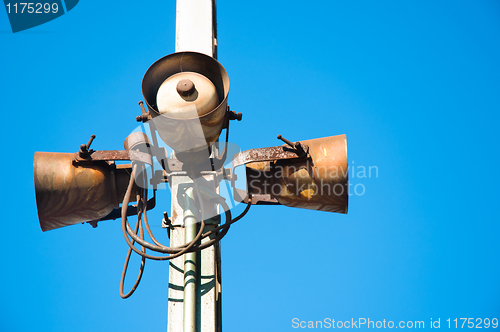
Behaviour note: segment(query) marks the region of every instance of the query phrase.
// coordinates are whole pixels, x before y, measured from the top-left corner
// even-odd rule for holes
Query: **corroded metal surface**
[[[81,157],[79,152],[74,154],[74,159],[78,161],[91,161],[122,160],[130,160],[130,157],[128,151],[122,150],[100,150],[96,151],[92,151],[85,159]]]
[[[272,173],[271,196],[277,199],[279,203],[287,206],[341,213],[347,213],[348,201],[348,167],[346,135],[339,135],[330,137],[303,141],[309,148],[310,159],[304,160],[279,160],[274,163]]]
[[[277,200],[271,197],[270,191],[272,174],[271,173],[271,162],[255,162],[246,164],[247,191],[241,190],[234,188],[234,199],[245,203],[270,205],[271,204],[279,204]],[[252,199],[249,199],[250,195]]]
[[[298,158],[296,153],[283,152],[284,146],[278,147],[247,150],[233,157],[233,166],[247,165],[246,175],[247,179],[247,192],[235,189],[235,199],[248,202],[247,194],[251,195],[253,204],[274,204],[278,203],[286,206],[341,213],[347,213],[348,201],[348,167],[346,135],[339,135],[330,137],[301,141],[303,145],[308,147],[308,158]]]
[[[133,150],[128,151],[124,150],[98,150],[89,152],[88,157],[84,158],[81,157],[79,152],[74,154],[74,159],[81,162],[90,161],[112,161],[119,160],[123,161],[128,160],[138,161],[150,164],[152,164],[152,158],[150,153],[144,153],[139,151]]]
[[[270,147],[254,149],[247,150],[236,154],[233,157],[233,169],[239,166],[249,163],[253,162],[257,162],[272,161],[282,159],[295,159],[299,158],[295,151],[286,146],[276,146],[274,147]]]
[[[88,221],[98,220],[108,215],[123,197],[130,178],[130,168],[122,167],[116,170],[114,165],[105,161],[75,162],[75,153],[58,153],[36,152],[34,158],[34,173],[35,189],[39,220],[42,230],[44,231]]]
[[[229,79],[227,73],[221,64],[212,57],[197,52],[179,52],[164,57],[155,62],[145,73],[142,83],[142,92],[153,121],[162,140],[175,150],[177,158],[186,163],[195,163],[208,157],[208,153],[204,153],[207,148],[217,140],[224,126],[227,109],[227,99],[229,88]],[[199,116],[195,109],[191,117],[182,119],[169,117],[168,114],[160,114],[157,103],[157,94],[160,87],[167,78],[181,72],[193,72],[201,74],[209,79],[215,86],[220,104],[210,112]]]

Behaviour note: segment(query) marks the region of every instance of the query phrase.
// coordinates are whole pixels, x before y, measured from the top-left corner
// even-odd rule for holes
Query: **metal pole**
[[[184,305],[183,310],[184,328],[184,332],[196,332],[196,295],[197,273],[197,253],[186,253],[184,260],[184,296],[183,301]],[[187,188],[184,195],[185,201],[184,221],[185,225],[185,244],[195,239],[197,233],[196,206],[193,199],[193,187]]]
[[[216,13],[216,0],[176,0],[176,35],[175,48],[176,52],[191,51],[202,53],[216,58],[217,54]],[[194,316],[196,323],[194,331],[215,332],[221,331],[220,298],[220,274],[216,272],[220,266],[220,251],[217,245],[205,249],[196,255],[198,257],[196,285],[196,298],[194,315],[188,317],[191,322]],[[184,276],[186,268],[191,268],[191,264],[186,265],[185,261],[191,260],[192,256],[183,255],[170,261],[169,276],[168,315],[168,322],[167,331],[172,332],[180,332],[186,325],[185,308],[192,308],[193,302],[185,301],[186,291],[190,292],[192,283],[186,284]],[[178,246],[184,244],[186,240],[185,234],[188,223],[183,220],[184,213],[183,202],[178,202],[180,186],[193,183],[193,179],[185,175],[174,175],[169,178],[172,199],[171,212],[171,220],[173,228],[171,232],[170,246]],[[204,186],[217,193],[218,184],[213,176],[206,176]],[[219,218],[213,218],[207,221],[206,231],[215,228]],[[215,211],[215,204],[201,203],[206,211]]]
[[[177,0],[176,7],[176,52],[187,51],[192,51],[202,53],[217,58],[216,5],[216,0]]]

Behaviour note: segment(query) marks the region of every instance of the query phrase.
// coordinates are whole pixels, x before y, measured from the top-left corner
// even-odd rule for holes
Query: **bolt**
[[[280,135],[278,135],[277,138],[281,140],[291,147],[291,148],[295,149],[296,153],[299,157],[301,157],[305,156],[306,152],[305,153],[304,146],[299,142],[293,143],[286,139]]]
[[[295,150],[296,146],[294,144],[280,135],[277,135],[277,138],[281,140],[292,148],[294,148]]]
[[[179,94],[180,95],[184,97],[187,97],[191,95],[195,92],[195,86],[193,82],[191,80],[187,79],[183,79],[179,81],[177,85],[177,91]]]
[[[86,145],[86,149],[89,150],[90,146],[95,138],[96,137],[95,135],[91,135],[91,136],[87,144]]]
[[[242,119],[242,113],[240,112],[236,113],[235,111],[230,111],[229,116],[230,116],[230,120],[234,120],[241,121]]]

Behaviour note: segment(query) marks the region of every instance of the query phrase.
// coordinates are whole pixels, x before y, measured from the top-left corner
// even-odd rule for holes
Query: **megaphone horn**
[[[123,200],[131,176],[132,168],[130,164],[115,164],[114,160],[134,160],[151,164],[151,153],[149,149],[150,143],[148,137],[144,133],[136,132],[128,136],[124,143],[125,150],[101,151],[90,151],[89,147],[95,137],[93,134],[88,144],[82,144],[79,153],[63,153],[35,152],[34,159],[34,176],[36,200],[40,225],[43,231],[46,231],[83,222],[98,221],[108,216]],[[146,185],[136,182],[133,191],[141,190],[138,185]],[[132,195],[131,201],[135,201],[135,195]]]
[[[217,140],[225,124],[229,86],[229,79],[225,69],[217,60],[204,54],[193,52],[179,52],[164,57],[155,62],[145,73],[142,83],[142,92],[156,128],[161,139],[175,151],[177,158],[185,163],[198,163],[208,159],[208,147]]]
[[[287,145],[268,148],[254,149],[241,152],[233,157],[233,168],[246,163],[247,188],[246,192],[235,188],[235,199],[254,204],[281,204],[285,206],[341,213],[347,213],[348,203],[348,165],[346,135],[328,137],[302,141],[293,143],[279,136]]]

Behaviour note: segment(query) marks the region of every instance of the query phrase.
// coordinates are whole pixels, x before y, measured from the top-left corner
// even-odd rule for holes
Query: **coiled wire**
[[[250,209],[251,203],[248,203],[244,211],[237,217],[233,220],[228,204],[222,199],[216,202],[225,210],[225,223],[203,234],[206,225],[203,216],[205,216],[201,193],[195,180],[194,187],[201,212],[202,219],[200,223],[200,229],[194,239],[188,243],[174,247],[169,247],[162,244],[155,238],[150,228],[147,217],[147,188],[143,188],[140,193],[137,193],[137,222],[133,231],[127,219],[127,208],[129,204],[138,167],[140,166],[143,177],[143,183],[147,183],[147,171],[144,166],[138,163],[134,163],[130,179],[124,199],[122,203],[122,232],[129,247],[125,261],[120,282],[120,296],[125,299],[131,296],[135,291],[139,284],[143,274],[146,258],[156,260],[169,260],[180,256],[188,252],[194,252],[202,250],[220,241],[227,233],[231,224],[241,219]],[[124,282],[132,250],[141,256],[141,264],[138,275],[134,284],[129,292],[124,294],[123,290],[124,286]],[[143,220],[147,232],[154,244],[147,242],[144,237],[144,233],[142,224]],[[146,249],[169,255],[165,256],[154,256],[146,253]],[[200,244],[197,242],[216,233],[215,238]],[[141,250],[135,247],[135,242],[141,246]]]

